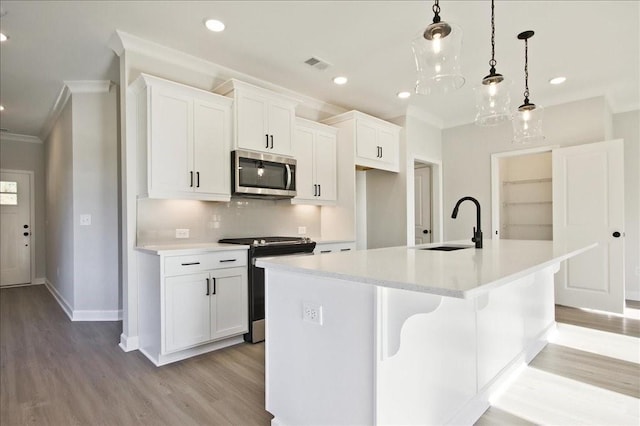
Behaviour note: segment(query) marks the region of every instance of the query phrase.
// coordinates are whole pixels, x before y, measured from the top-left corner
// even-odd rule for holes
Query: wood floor
[[[264,344],[243,344],[159,368],[155,367],[138,351],[124,353],[117,345],[121,329],[121,322],[70,322],[43,285],[0,290],[0,425],[255,425],[269,425],[272,417],[264,408]],[[611,358],[556,344],[549,344],[528,367],[531,371],[581,383],[633,402],[640,398],[640,367],[637,363]],[[633,339],[640,338],[640,321],[595,314],[569,308],[557,307],[556,316],[559,322],[621,334]],[[478,420],[477,425],[514,425],[545,424],[544,420],[523,416],[499,406],[493,406]]]

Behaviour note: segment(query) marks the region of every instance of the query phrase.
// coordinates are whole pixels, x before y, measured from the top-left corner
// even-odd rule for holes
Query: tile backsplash
[[[289,236],[298,236],[298,227],[306,227],[306,235],[315,238],[320,237],[320,206],[291,205],[289,200],[268,200],[239,198],[227,203],[189,200],[172,200],[142,199],[138,200],[137,222],[137,246],[161,244],[217,242],[220,238],[235,237],[272,236],[280,235]],[[189,229],[189,239],[176,239],[176,229]]]

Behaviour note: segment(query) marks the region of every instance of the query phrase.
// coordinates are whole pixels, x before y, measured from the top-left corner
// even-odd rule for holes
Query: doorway
[[[431,202],[432,193],[431,180],[432,171],[430,166],[426,164],[418,162],[414,162],[414,207],[415,245],[432,243]]]
[[[0,173],[0,286],[27,284],[32,282],[33,254],[32,234],[33,216],[33,173],[28,171],[11,171],[5,170]]]

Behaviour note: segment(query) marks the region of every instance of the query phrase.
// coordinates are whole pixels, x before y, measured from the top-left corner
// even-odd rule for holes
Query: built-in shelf
[[[522,184],[543,183],[550,183],[552,182],[552,178],[539,178],[535,179],[531,179],[513,180],[508,180],[502,181],[503,185],[513,185]]]
[[[507,202],[503,203],[504,206],[523,205],[551,205],[553,201],[529,201],[527,202]]]

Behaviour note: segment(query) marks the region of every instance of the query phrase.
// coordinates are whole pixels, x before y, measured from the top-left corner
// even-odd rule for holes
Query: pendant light
[[[434,13],[433,21],[425,30],[422,36],[415,39],[412,44],[418,76],[416,83],[415,92],[423,95],[451,92],[463,86],[465,80],[460,71],[460,53],[462,42],[462,31],[458,26],[442,21],[440,17],[440,11],[439,0],[435,0],[432,9]]]
[[[525,41],[525,65],[524,69],[525,75],[525,81],[524,102],[513,115],[512,125],[513,123],[514,137],[513,142],[523,144],[539,142],[545,139],[542,133],[542,124],[543,108],[530,102],[529,96],[528,77],[528,40],[534,35],[534,31],[529,30],[518,34],[517,38]]]
[[[509,91],[510,81],[500,74],[496,72],[497,61],[495,59],[495,9],[494,0],[491,0],[491,60],[489,61],[490,69],[489,75],[484,77],[480,86],[475,88],[477,115],[476,113],[475,123],[482,126],[493,126],[510,119],[510,100]]]

